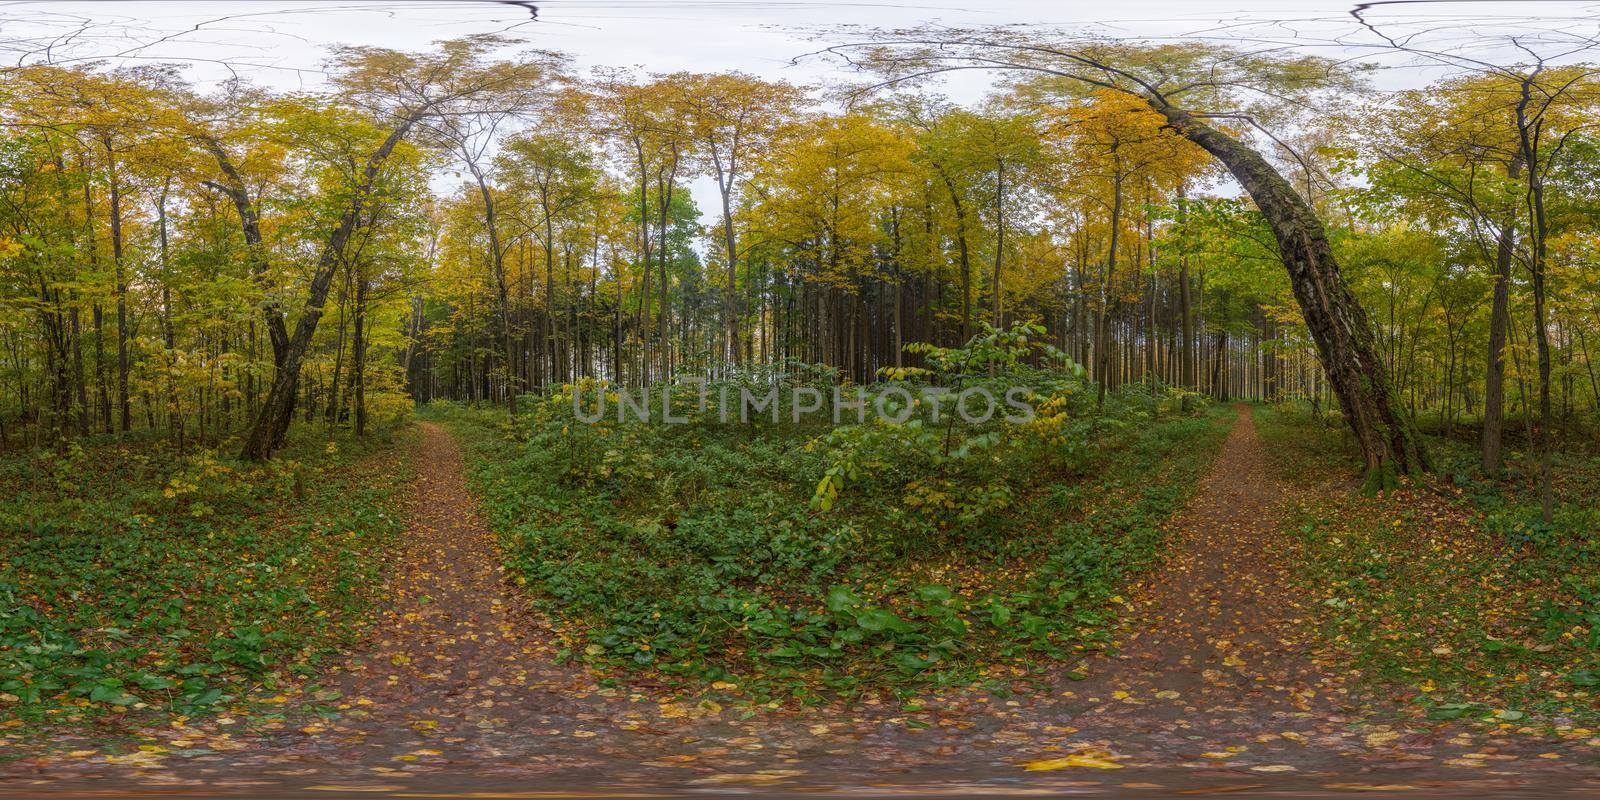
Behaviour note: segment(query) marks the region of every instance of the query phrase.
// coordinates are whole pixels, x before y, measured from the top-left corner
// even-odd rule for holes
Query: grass
[[[929,685],[971,685],[1079,658],[1104,643],[1114,616],[1112,596],[1157,555],[1165,535],[1159,526],[1180,506],[1226,436],[1231,415],[1213,408],[1194,415],[1162,413],[1155,401],[1128,396],[1103,416],[1092,413],[1085,394],[1050,406],[1032,423],[953,433],[926,425],[736,425],[576,424],[567,396],[540,402],[513,424],[501,413],[438,405],[424,413],[447,423],[468,445],[471,484],[517,575],[565,643],[567,655],[612,672],[639,671],[676,685],[737,686],[757,702],[819,700],[892,689],[907,695]]]
[[[402,507],[410,459],[381,458],[400,446],[389,436],[329,443],[310,434],[268,465],[246,464],[209,450],[182,456],[161,444],[131,442],[57,452],[12,453],[0,460],[0,529],[0,727],[26,730],[95,722],[113,725],[239,707],[251,698],[306,684],[330,655],[351,641],[382,587],[382,568],[405,522]]]
[[[1503,480],[1481,477],[1471,443],[1437,438],[1429,441],[1438,471],[1428,482],[1377,498],[1359,497],[1345,486],[1356,460],[1337,429],[1320,424],[1299,409],[1279,408],[1259,413],[1263,435],[1290,479],[1324,489],[1302,497],[1291,531],[1305,546],[1296,572],[1321,601],[1320,633],[1327,655],[1369,683],[1413,700],[1419,712],[1432,719],[1485,718],[1509,724],[1538,719],[1567,727],[1600,723],[1600,570],[1600,459],[1581,453],[1564,454],[1557,462],[1559,510],[1552,525],[1540,522],[1532,460],[1517,456]]]

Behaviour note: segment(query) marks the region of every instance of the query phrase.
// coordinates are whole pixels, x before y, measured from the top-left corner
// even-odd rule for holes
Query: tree
[[[803,98],[802,91],[790,84],[766,81],[740,73],[678,74],[665,77],[679,88],[678,99],[687,118],[687,127],[704,167],[716,183],[721,203],[721,243],[725,265],[724,335],[723,356],[736,365],[740,360],[739,335],[738,266],[740,255],[734,212],[743,180],[747,177],[751,164],[761,159],[772,146],[784,121],[795,114]]]
[[[1066,144],[1067,171],[1074,179],[1071,190],[1097,205],[1105,212],[1106,248],[1098,283],[1100,290],[1095,337],[1095,374],[1098,380],[1098,402],[1103,403],[1110,370],[1110,320],[1121,309],[1123,289],[1118,285],[1119,250],[1125,247],[1122,240],[1127,224],[1124,218],[1130,184],[1158,182],[1174,188],[1199,170],[1199,152],[1137,98],[1123,92],[1104,90],[1093,93],[1087,102],[1046,115],[1054,120],[1054,130]]]
[[[561,57],[553,53],[539,52],[521,56],[519,60],[477,66],[480,88],[441,101],[429,115],[420,120],[429,134],[469,171],[480,198],[490,260],[498,296],[507,410],[514,415],[520,386],[512,329],[512,313],[505,263],[507,245],[501,234],[495,195],[487,169],[491,163],[490,154],[504,128],[536,111],[552,83],[560,79]],[[505,45],[512,40],[495,37],[480,37],[472,42],[475,48]]]
[[[333,63],[334,82],[341,90],[341,98],[389,123],[388,133],[377,142],[342,194],[342,208],[317,256],[294,333],[288,333],[281,311],[274,305],[264,309],[275,350],[273,381],[242,448],[242,457],[262,461],[281,447],[293,417],[302,363],[321,318],[333,276],[370,200],[388,158],[418,125],[459,108],[494,97],[528,73],[489,62],[486,57],[500,42],[489,37],[445,42],[435,54],[413,55],[377,48],[343,48]],[[242,225],[252,224],[257,214],[241,212]]]
[[[1410,420],[1396,402],[1374,342],[1366,312],[1349,292],[1319,215],[1261,153],[1210,120],[1255,121],[1242,98],[1303,95],[1338,86],[1341,67],[1323,59],[1281,57],[1270,52],[1257,54],[1202,45],[1145,45],[1091,38],[1051,38],[1006,30],[889,32],[864,45],[829,48],[897,83],[956,70],[1000,70],[1037,76],[1044,87],[1097,87],[1137,97],[1181,135],[1210,153],[1237,179],[1270,223],[1308,328],[1366,462],[1366,489],[1377,490],[1393,486],[1398,473],[1420,472],[1428,467],[1427,456]]]
[[[555,331],[556,266],[558,245],[589,234],[587,229],[601,174],[592,155],[575,136],[569,133],[541,133],[523,134],[507,142],[497,162],[510,202],[510,213],[517,223],[518,236],[530,236],[537,241],[544,268],[544,316],[541,324],[549,340],[554,380],[567,380],[566,359],[557,357],[560,341]],[[575,299],[570,294],[567,300],[569,312],[573,311]],[[569,316],[569,340],[575,321]]]

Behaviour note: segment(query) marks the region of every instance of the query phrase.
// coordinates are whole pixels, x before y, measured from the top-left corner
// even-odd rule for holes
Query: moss
[[[1369,496],[1374,496],[1398,488],[1398,477],[1393,461],[1385,461],[1374,467],[1368,469],[1362,487],[1362,494]]]

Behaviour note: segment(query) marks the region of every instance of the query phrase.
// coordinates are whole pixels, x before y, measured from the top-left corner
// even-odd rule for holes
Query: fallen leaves
[[[309,745],[344,754],[372,746],[364,775],[382,781],[441,767],[443,754],[504,770],[546,771],[561,763],[592,763],[625,781],[644,780],[650,767],[705,787],[770,786],[801,778],[839,775],[864,784],[922,769],[936,775],[944,764],[971,763],[994,751],[1025,752],[1034,758],[1002,767],[1030,773],[1125,770],[1122,776],[1145,777],[1146,768],[1182,772],[1167,790],[1222,774],[1335,777],[1318,766],[1318,753],[1347,753],[1368,764],[1395,763],[1434,752],[1437,761],[1406,766],[1454,775],[1434,765],[1476,769],[1508,768],[1510,754],[1491,752],[1512,724],[1445,743],[1409,732],[1404,725],[1362,727],[1358,714],[1326,719],[1329,709],[1351,701],[1339,684],[1312,672],[1292,672],[1301,662],[1285,620],[1248,616],[1283,589],[1236,568],[1251,548],[1240,546],[1197,593],[1169,597],[1134,594],[1142,638],[1127,646],[1139,668],[1099,655],[1071,663],[1082,695],[1061,691],[1061,682],[1031,699],[1025,691],[993,695],[961,688],[901,697],[870,697],[854,708],[829,707],[825,714],[766,706],[716,693],[722,703],[673,687],[601,684],[593,673],[551,661],[554,646],[540,651],[522,640],[524,633],[504,612],[501,578],[468,574],[448,580],[437,566],[424,585],[410,587],[393,612],[404,625],[367,656],[371,681],[343,683],[343,696],[308,685],[303,696],[340,702],[344,717],[293,718],[295,690],[273,686],[284,720],[267,724],[241,707],[205,724],[240,724],[232,741],[211,725],[208,735],[163,736],[172,754],[148,750],[108,757],[89,749],[72,750],[71,757],[148,772],[181,761],[192,744],[198,753],[229,753],[225,765],[258,763],[264,752],[255,734],[276,724],[317,738]],[[510,719],[487,717],[480,708],[549,709],[551,693],[560,695],[563,710],[530,719],[503,711]],[[405,786],[327,782],[307,788],[319,792],[394,792]],[[759,692],[759,681],[742,676],[710,683],[712,692]],[[1518,766],[1560,769],[1560,753],[1530,749]],[[1177,790],[1186,795],[1241,793],[1264,785],[1236,783]],[[1417,788],[1406,783],[1326,783],[1350,791],[1399,791]],[[1260,702],[1288,698],[1299,708],[1268,717]],[[1038,775],[1041,785],[1064,785],[1101,775]],[[463,547],[472,560],[494,557],[488,539]],[[1570,726],[1563,734],[1575,749],[1595,732]],[[396,689],[379,686],[392,664],[405,677]],[[1045,701],[1072,707],[1071,716],[1045,714]],[[1220,536],[1254,536],[1253,529],[1232,524]],[[1520,711],[1499,709],[1496,722],[1518,722]],[[1491,716],[1488,705],[1464,724],[1481,725]],[[387,733],[401,737],[395,746],[374,747]],[[1177,572],[1186,592],[1201,578]],[[1025,676],[1006,671],[992,676],[1005,683]],[[1163,789],[1163,783],[1128,783],[1127,788]],[[1479,751],[1444,762],[1443,752]],[[812,764],[826,752],[829,773]],[[1230,666],[1252,665],[1250,673],[1213,667]],[[1172,703],[1141,705],[1151,697]]]
[[[1084,752],[1062,757],[1021,762],[1020,766],[1026,771],[1032,772],[1079,768],[1106,770],[1121,769],[1125,766],[1109,759],[1116,758],[1107,753],[1094,753]]]
[[[391,784],[318,784],[304,787],[306,791],[334,792],[385,793],[407,790],[408,786]]]
[[[1412,791],[1420,789],[1421,787],[1409,784],[1375,784],[1353,783],[1325,783],[1322,788],[1346,791],[1369,792],[1383,792]]]
[[[793,770],[776,769],[747,773],[718,773],[694,780],[689,783],[707,785],[740,784],[754,784],[759,785],[777,783],[805,774],[802,770]]]

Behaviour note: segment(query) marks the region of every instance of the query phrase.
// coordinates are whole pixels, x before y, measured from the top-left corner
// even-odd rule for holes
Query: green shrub
[[[1029,366],[1024,337],[992,332],[1001,368],[967,359],[968,374],[919,376],[902,372],[892,381],[865,388],[869,396],[926,379],[949,385],[1034,386],[1038,412],[1029,422],[950,426],[921,404],[903,425],[876,420],[833,427],[819,421],[719,425],[713,411],[692,413],[689,424],[665,425],[607,418],[591,425],[574,419],[572,388],[530,404],[513,425],[494,413],[443,407],[426,412],[453,424],[472,445],[472,484],[516,574],[564,639],[567,654],[606,667],[644,669],[685,681],[735,680],[761,698],[788,696],[809,700],[826,693],[973,681],[995,664],[1038,666],[1039,656],[1070,658],[1104,641],[1114,595],[1161,543],[1160,524],[1181,502],[1227,431],[1219,415],[1160,415],[1161,408],[1118,394],[1100,415],[1079,369]],[[791,383],[831,378],[790,370]],[[931,363],[950,364],[965,356],[929,353]],[[681,388],[685,409],[699,389]],[[772,380],[747,374],[729,382]],[[597,386],[576,386],[591,398]]]
[[[351,640],[382,581],[382,564],[404,523],[398,504],[410,461],[369,458],[383,444],[338,447],[308,440],[268,465],[244,464],[207,450],[183,456],[149,446],[72,448],[66,453],[17,454],[0,462],[0,481],[10,489],[0,505],[0,693],[17,699],[0,707],[0,712],[34,721],[71,721],[132,708],[187,715],[243,701],[256,691],[272,691],[317,671],[317,662]]]

